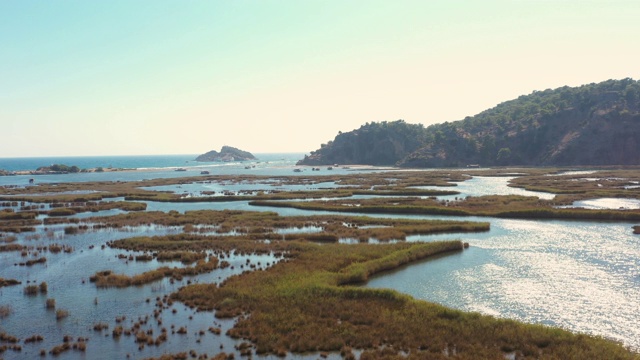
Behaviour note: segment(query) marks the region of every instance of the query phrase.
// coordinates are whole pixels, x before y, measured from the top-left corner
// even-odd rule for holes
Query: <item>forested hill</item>
[[[628,79],[585,85],[576,88],[566,87],[536,92],[501,104],[472,117],[468,117],[461,121],[434,125],[427,128],[427,140],[420,149],[399,162],[399,166],[418,167],[462,166],[467,164],[494,165],[605,165],[640,164],[640,82]]]
[[[477,115],[458,121],[432,125],[425,129],[418,125],[409,125],[402,122],[368,124],[352,132],[338,135],[335,140],[315,152],[305,160],[312,159],[318,163],[354,163],[376,165],[393,163],[405,167],[455,167],[477,164],[484,166],[509,165],[549,166],[562,165],[619,165],[640,164],[640,82],[629,79],[610,80],[595,84],[538,91],[498,105]],[[411,153],[405,154],[389,144],[394,142],[386,139],[394,139],[411,138],[407,146],[397,146]],[[363,141],[362,130],[373,127],[383,129],[374,137],[368,136]],[[384,155],[384,164],[376,160]],[[352,145],[344,144],[345,140],[354,141]],[[353,154],[352,147],[362,150]],[[396,132],[403,129],[401,138]],[[405,133],[409,129],[416,132],[410,134]],[[370,142],[368,147],[359,144]],[[391,126],[397,123],[403,125],[399,127]]]
[[[320,149],[311,152],[310,156],[306,156],[303,160],[299,161],[298,165],[356,164],[379,165],[377,166],[393,165],[425,144],[426,136],[426,129],[421,125],[409,124],[401,120],[390,122],[368,123],[355,130],[344,133],[340,132],[333,141],[321,145]]]

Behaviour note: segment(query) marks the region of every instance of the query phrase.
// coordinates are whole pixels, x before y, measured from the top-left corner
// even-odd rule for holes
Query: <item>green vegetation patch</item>
[[[458,358],[501,358],[505,352],[513,351],[532,358],[586,358],[631,359],[635,356],[619,344],[599,338],[572,334],[566,331],[538,325],[529,325],[472,313],[465,313],[411,298],[390,290],[355,287],[350,284],[365,282],[371,275],[438,254],[462,250],[463,244],[458,241],[429,243],[403,243],[376,245],[365,244],[347,245],[335,244],[321,245],[299,242],[292,242],[298,249],[297,255],[288,261],[278,263],[266,271],[249,272],[229,278],[221,284],[197,284],[183,287],[171,297],[199,310],[215,310],[218,317],[239,317],[228,336],[245,339],[253,343],[257,353],[281,354],[285,352],[336,351],[349,347],[370,351],[369,356],[376,358],[384,351],[392,350],[389,358],[396,358],[402,352],[407,353],[409,358],[440,358],[446,349],[455,346]]]
[[[95,283],[97,287],[119,287],[138,286],[157,281],[165,277],[171,277],[179,280],[184,276],[192,276],[212,271],[218,267],[220,261],[215,257],[211,257],[207,260],[201,259],[193,267],[175,268],[163,267],[137,275],[129,276],[121,274],[115,274],[108,270],[98,272],[90,277],[90,281]]]

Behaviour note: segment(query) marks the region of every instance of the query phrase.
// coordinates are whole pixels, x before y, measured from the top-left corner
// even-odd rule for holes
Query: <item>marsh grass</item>
[[[448,202],[438,201],[434,199],[408,198],[394,198],[352,199],[324,201],[290,202],[256,201],[250,202],[250,205],[276,207],[287,207],[306,210],[341,212],[372,213],[401,214],[418,214],[464,216],[479,216],[509,218],[551,219],[617,220],[621,221],[640,220],[640,210],[610,210],[570,209],[555,208],[557,201],[540,200],[536,197],[530,197],[513,195],[505,196],[492,195],[488,196],[470,197],[463,200]]]
[[[17,280],[13,279],[8,279],[0,278],[0,288],[7,286],[19,285],[21,282]]]
[[[56,312],[56,320],[60,321],[61,320],[69,316],[69,312],[67,310],[61,309],[57,309]]]
[[[8,317],[13,311],[12,307],[9,305],[0,305],[0,319],[2,319]]]
[[[288,352],[343,351],[346,358],[354,357],[352,349],[363,349],[361,358],[444,358],[452,355],[459,358],[504,358],[504,352],[531,358],[633,359],[638,356],[618,344],[601,338],[574,334],[563,330],[457,311],[409,297],[391,290],[362,288],[353,285],[365,282],[371,275],[437,254],[459,251],[464,246],[459,242],[340,245],[332,242],[341,237],[390,239],[402,240],[406,235],[438,232],[487,231],[488,223],[386,220],[339,216],[281,217],[269,212],[197,211],[184,213],[133,212],[116,216],[82,220],[107,228],[153,224],[165,226],[211,225],[220,236],[185,234],[157,237],[140,237],[115,241],[110,246],[132,250],[162,252],[190,252],[213,251],[221,257],[232,253],[274,253],[287,258],[264,271],[245,272],[227,279],[221,284],[195,284],[181,288],[172,298],[202,310],[215,310],[218,317],[238,317],[228,334],[252,345],[244,350],[284,355]],[[455,187],[455,182],[471,178],[464,171],[392,172],[319,177],[259,177],[243,176],[161,179],[131,183],[101,182],[73,184],[42,185],[21,189],[0,188],[0,196],[83,190],[101,191],[87,195],[24,196],[24,201],[50,203],[54,209],[70,209],[75,212],[96,209],[90,202],[115,197],[156,201],[203,201],[260,200],[256,205],[295,206],[291,199],[337,197],[342,200],[299,202],[295,204],[319,210],[368,212],[521,217],[574,217],[619,219],[619,212],[594,212],[551,208],[573,196],[608,194],[619,196],[629,193],[618,188],[622,182],[610,181],[598,189],[590,185],[573,186],[568,178],[552,184],[544,175],[552,174],[551,170],[523,169],[525,175],[512,181],[513,186],[570,194],[550,202],[524,197],[482,197],[450,202],[412,198],[407,196],[432,196],[410,187],[430,185]],[[146,187],[211,181],[221,183],[274,181],[277,186],[331,182],[352,187],[347,189],[317,190],[297,192],[262,192],[255,195],[208,197],[190,200],[179,195],[140,189]],[[206,271],[217,258],[199,258],[195,266],[182,269],[162,268],[131,277],[104,271],[91,276],[98,286],[130,286],[155,281],[166,276],[180,277]],[[15,213],[6,210],[0,217],[0,232],[28,231],[40,222],[35,211]],[[278,234],[273,230],[306,226],[320,227],[323,231],[313,234]],[[346,197],[357,193],[387,195],[379,199],[355,200]],[[44,223],[59,224],[80,223],[80,219],[47,218]],[[486,176],[506,176],[508,169],[473,173]],[[55,316],[61,320],[69,313],[59,308]],[[125,328],[124,334],[137,336],[137,332]],[[636,212],[627,212],[629,218],[637,216]],[[625,174],[629,179],[637,176],[630,172]],[[310,241],[324,241],[321,246]],[[232,232],[238,236],[222,236]],[[121,336],[114,328],[113,336]]]
[[[93,218],[88,220],[110,227],[138,226],[151,223],[167,226],[184,226],[190,224],[213,225],[219,234],[237,233],[243,235],[239,238],[247,238],[255,240],[276,240],[283,239],[287,240],[304,239],[321,242],[336,242],[341,238],[375,238],[381,241],[396,240],[403,240],[409,235],[449,232],[476,232],[489,230],[489,224],[463,221],[435,221],[408,219],[386,219],[362,217],[327,215],[323,216],[300,216],[284,217],[272,212],[235,211],[227,210],[222,211],[203,210],[199,211],[189,211],[182,214],[175,212],[149,212],[118,215],[107,218]],[[130,250],[159,250],[163,251],[202,250],[215,246],[215,242],[221,242],[222,238],[234,238],[234,236],[225,235],[216,237],[188,233],[165,238],[172,239],[173,247],[133,247],[132,243],[155,243],[159,246],[161,241],[159,237],[152,238],[144,237],[134,241],[116,241],[111,244],[117,247]],[[323,230],[318,233],[293,232],[285,235],[277,233],[277,229],[301,229],[307,227],[316,227]],[[178,240],[188,240],[190,247],[182,249]],[[197,242],[201,244],[201,248],[196,247]]]
[[[46,301],[45,305],[46,309],[51,310],[55,309],[56,305],[56,300],[53,298],[47,298]]]
[[[179,261],[184,264],[190,264],[202,259],[206,258],[206,252],[178,251],[164,251],[157,253],[156,259],[159,261]]]
[[[347,197],[356,194],[367,194],[373,187],[381,195],[417,195],[424,196],[454,194],[454,190],[431,190],[409,189],[416,186],[454,186],[456,182],[470,178],[462,172],[446,171],[420,172],[402,171],[366,174],[351,174],[316,176],[282,176],[278,177],[245,175],[194,177],[146,180],[139,182],[92,182],[45,184],[24,188],[0,188],[0,200],[11,203],[23,202],[52,204],[56,207],[52,215],[67,216],[73,212],[96,211],[117,208],[127,211],[135,211],[144,210],[144,202],[133,206],[132,201],[139,200],[165,202],[205,202],[228,201],[306,199],[325,197]],[[310,185],[333,182],[339,185],[346,185],[350,188],[309,190],[305,191],[290,191],[272,190],[252,192],[238,195],[186,197],[180,194],[142,189],[148,187],[201,183],[235,184],[242,183],[268,184],[270,188],[291,185]],[[116,197],[125,197],[126,202],[105,202],[101,200]],[[76,191],[90,191],[93,193],[76,195],[68,193]],[[69,210],[56,210],[60,208],[66,208]]]
[[[38,295],[39,291],[39,289],[38,285],[28,285],[24,287],[23,292],[26,295],[30,296],[34,296]]]
[[[2,244],[4,245],[0,245],[0,252],[5,252],[20,251],[24,251],[29,250],[29,248],[25,246],[18,244]]]
[[[163,267],[137,275],[131,276],[120,274],[115,274],[110,271],[104,271],[98,272],[90,277],[90,281],[95,283],[97,287],[120,287],[139,286],[160,280],[165,277],[171,277],[180,279],[184,276],[191,276],[212,271],[218,267],[219,261],[217,257],[210,257],[208,261],[201,259],[193,267],[175,268]]]
[[[449,309],[438,305],[416,300],[391,290],[355,287],[350,285],[364,282],[373,274],[389,270],[401,265],[437,254],[460,251],[464,245],[458,241],[429,243],[363,244],[348,245],[334,244],[317,245],[306,242],[293,241],[289,244],[299,249],[289,261],[279,263],[266,271],[244,273],[230,278],[219,285],[199,284],[183,287],[171,297],[199,310],[215,310],[218,317],[239,317],[228,335],[250,341],[258,354],[276,354],[284,352],[337,351],[349,347],[366,350],[367,358],[397,358],[403,352],[411,358],[439,358],[450,344],[454,344],[459,358],[503,358],[507,346],[522,355],[547,358],[608,358],[633,359],[635,355],[616,343],[595,337],[572,334],[566,331],[538,325],[532,325]]]
[[[54,208],[48,212],[48,215],[54,217],[58,217],[75,215],[77,213],[74,209],[68,208]]]

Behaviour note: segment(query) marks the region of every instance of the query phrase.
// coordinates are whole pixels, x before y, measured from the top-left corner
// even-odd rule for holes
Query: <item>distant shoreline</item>
[[[72,174],[72,172],[64,171],[49,171],[27,170],[19,170],[10,172],[6,176],[29,175],[37,176],[46,175],[57,175]],[[133,171],[144,171],[137,168],[103,168],[102,171],[98,171],[97,168],[91,168],[89,169],[85,169],[75,174],[84,173],[91,173],[110,172]]]

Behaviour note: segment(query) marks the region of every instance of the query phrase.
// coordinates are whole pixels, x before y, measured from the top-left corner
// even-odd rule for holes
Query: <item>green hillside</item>
[[[514,165],[545,166],[596,165],[621,165],[640,164],[640,82],[630,79],[607,81],[575,87],[564,87],[535,92],[500,104],[495,107],[463,120],[432,125],[426,128],[419,125],[410,125],[402,121],[367,124],[356,130],[338,135],[334,141],[327,144],[299,163],[308,165],[336,163],[346,164],[395,165],[406,167],[455,167],[477,164],[483,166]]]
[[[312,152],[302,160],[297,165],[358,164],[362,164],[382,166],[386,165],[391,166],[420,148],[426,141],[426,129],[421,125],[409,124],[401,120],[390,122],[368,123],[353,131],[337,135],[334,140],[322,145],[320,149]]]

